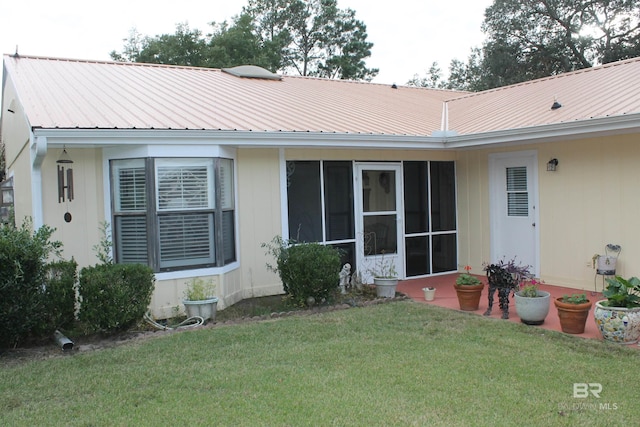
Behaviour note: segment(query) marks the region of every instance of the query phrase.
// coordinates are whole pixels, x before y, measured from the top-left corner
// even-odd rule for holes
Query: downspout
[[[34,229],[37,229],[44,225],[43,210],[42,174],[41,167],[47,151],[47,138],[42,136],[36,137],[31,132],[31,138],[32,142],[31,147],[31,159],[32,163],[31,172],[31,187],[32,209],[33,223]]]

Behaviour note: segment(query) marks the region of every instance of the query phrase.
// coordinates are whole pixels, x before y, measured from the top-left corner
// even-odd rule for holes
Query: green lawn
[[[407,301],[399,301],[380,305],[174,333],[113,348],[45,360],[0,365],[0,425],[126,426],[202,425],[207,426],[469,426],[636,425],[640,419],[640,392],[639,381],[640,351],[527,326]],[[601,383],[601,397],[573,398],[574,383]]]

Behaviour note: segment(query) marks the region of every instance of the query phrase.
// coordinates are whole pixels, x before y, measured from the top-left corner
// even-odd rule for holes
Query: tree
[[[252,18],[247,14],[243,14],[234,19],[234,25],[229,28],[226,22],[219,24],[213,23],[214,31],[209,44],[210,48],[208,66],[218,68],[231,67],[239,65],[257,65],[274,72],[280,67],[280,55],[270,46],[264,46],[257,34]]]
[[[136,62],[192,66],[207,66],[209,45],[198,29],[191,30],[186,23],[177,25],[175,34],[164,34],[153,38],[149,37],[142,37],[135,29],[130,32],[129,39],[126,39],[123,53],[111,52],[112,59]]]
[[[450,86],[480,90],[511,84],[629,58],[640,55],[640,4],[635,0],[495,0],[492,6],[486,9],[483,31],[488,35],[481,50],[473,50],[466,65],[457,60],[452,62]]]
[[[365,24],[355,18],[355,12],[350,9],[338,9],[336,0],[250,0],[244,11],[252,16],[264,46],[268,46],[281,53],[280,69],[294,72],[303,76],[315,76],[331,78],[371,80],[377,73],[378,69],[368,69],[364,61],[371,53],[372,43],[366,41],[367,36]]]
[[[249,0],[248,6],[243,8],[243,13],[235,18],[231,27],[225,22],[218,24],[212,23],[213,33],[205,37],[199,30],[190,30],[187,24],[177,25],[175,34],[165,34],[153,37],[144,37],[132,29],[121,53],[114,51],[110,53],[112,60],[197,66],[220,68],[248,64],[261,66],[274,72],[279,71],[290,72],[305,76],[361,80],[371,80],[379,70],[366,68],[365,59],[370,56],[373,44],[367,41],[366,25],[355,18],[355,12],[350,9],[338,9],[336,0]]]
[[[431,66],[427,72],[425,77],[420,77],[419,74],[415,74],[406,84],[410,86],[420,87],[437,88],[446,88],[446,82],[442,78],[442,71],[437,62],[433,62]]]

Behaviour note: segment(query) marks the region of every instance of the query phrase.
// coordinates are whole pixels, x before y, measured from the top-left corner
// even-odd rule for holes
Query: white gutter
[[[193,145],[205,145],[216,144],[221,146],[275,148],[335,148],[352,149],[439,150],[472,148],[500,144],[521,144],[625,133],[640,132],[640,112],[624,115],[596,118],[513,129],[493,131],[473,134],[459,134],[445,126],[445,130],[437,131],[430,136],[333,133],[319,132],[210,130],[124,129],[33,129],[34,135],[48,137],[48,146],[61,149],[63,145],[79,147],[148,145],[152,139],[152,145],[173,145],[187,141]]]
[[[186,141],[193,145],[207,145],[214,144],[238,147],[282,148],[292,147],[325,148],[388,149],[446,149],[442,143],[442,139],[429,136],[411,135],[395,135],[335,133],[322,132],[262,131],[208,130],[191,130],[141,129],[132,130],[104,129],[34,129],[35,134],[49,137],[49,146],[59,148],[65,145],[69,147],[119,146],[137,144],[150,144],[151,139],[154,145],[173,145]]]
[[[32,132],[30,139],[32,141],[30,149],[32,166],[31,167],[31,184],[32,214],[34,229],[37,229],[44,225],[43,204],[42,175],[41,166],[47,151],[47,138],[42,136],[34,136]]]
[[[447,148],[452,149],[483,147],[488,145],[513,144],[519,144],[566,140],[620,134],[624,134],[640,132],[640,113],[632,114],[559,123],[523,128],[495,131],[475,134],[461,135],[454,137],[449,137],[446,142]]]

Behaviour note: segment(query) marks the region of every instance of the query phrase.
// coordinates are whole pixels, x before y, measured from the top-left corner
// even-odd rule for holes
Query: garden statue
[[[489,285],[488,298],[488,307],[484,315],[489,316],[492,310],[494,294],[496,290],[498,291],[499,305],[502,312],[502,319],[509,319],[509,298],[511,291],[515,291],[516,285],[517,285],[511,273],[501,265],[497,264],[490,264],[485,267]]]
[[[346,263],[343,267],[339,275],[340,279],[340,283],[339,284],[341,293],[345,294],[347,293],[347,289],[350,288],[350,279],[351,267],[349,263]]]
[[[493,264],[486,265],[484,269],[487,275],[489,286],[488,303],[488,307],[484,315],[488,316],[491,314],[493,302],[493,296],[496,289],[498,290],[499,304],[502,311],[502,319],[509,319],[509,298],[511,291],[516,292],[521,281],[532,277],[530,271],[531,265],[516,264],[516,257],[508,261],[501,260]]]

